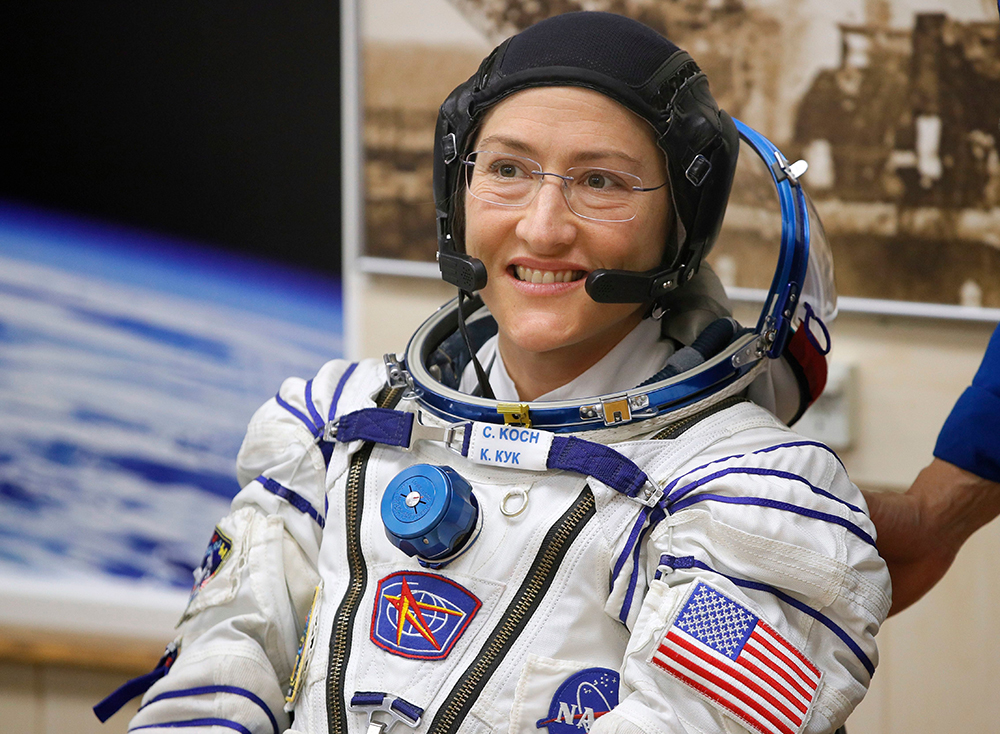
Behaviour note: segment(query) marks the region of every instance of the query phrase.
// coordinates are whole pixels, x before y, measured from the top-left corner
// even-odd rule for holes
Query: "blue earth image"
[[[0,202],[0,579],[86,583],[92,579],[120,581],[151,589],[188,590],[214,527],[237,491],[235,460],[249,417],[290,376],[312,377],[325,361],[343,355],[342,299],[339,279],[159,236]]]

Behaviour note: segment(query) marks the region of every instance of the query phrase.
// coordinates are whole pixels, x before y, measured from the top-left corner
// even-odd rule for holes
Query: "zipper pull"
[[[386,372],[388,384],[390,388],[400,388],[404,389],[403,399],[409,399],[416,396],[416,391],[414,381],[402,362],[395,353],[388,353],[383,355],[383,361]]]
[[[382,692],[358,692],[354,693],[349,706],[349,710],[368,714],[368,726],[365,734],[381,734],[399,721],[413,729],[420,725],[423,709],[400,698],[391,694]],[[374,718],[376,713],[386,714],[390,719],[386,724]]]

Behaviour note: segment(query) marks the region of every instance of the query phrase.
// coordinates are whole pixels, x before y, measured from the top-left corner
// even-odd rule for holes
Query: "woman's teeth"
[[[518,265],[515,268],[516,275],[519,280],[536,284],[567,283],[580,279],[583,275],[583,271],[569,270],[559,271],[537,270]]]

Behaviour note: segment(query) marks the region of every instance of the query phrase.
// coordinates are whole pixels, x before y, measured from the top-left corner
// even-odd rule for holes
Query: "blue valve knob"
[[[409,556],[416,556],[422,565],[437,567],[445,563],[473,542],[479,514],[478,503],[468,482],[450,467],[425,464],[417,464],[402,471],[389,482],[381,500],[381,515],[388,539]]]

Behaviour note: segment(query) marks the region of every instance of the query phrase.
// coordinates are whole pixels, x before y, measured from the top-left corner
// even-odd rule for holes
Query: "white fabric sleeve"
[[[215,552],[210,547],[178,630],[179,653],[169,672],[144,695],[142,707],[129,728],[184,725],[186,731],[217,731],[216,727],[263,734],[278,734],[290,725],[284,709],[286,689],[294,667],[299,638],[319,580],[316,565],[325,520],[326,460],[316,436],[316,416],[327,418],[332,394],[350,369],[348,362],[336,361],[327,364],[310,384],[296,377],[285,381],[278,394],[253,415],[237,460],[237,475],[243,489],[234,497],[230,514],[220,521],[213,537]]]
[[[683,474],[672,490],[675,510],[652,530],[641,558],[648,585],[638,613],[629,618],[631,634],[623,665],[620,704],[594,724],[590,734],[757,732],[789,734],[831,732],[842,724],[867,691],[878,657],[874,637],[889,610],[889,574],[873,543],[875,532],[862,497],[833,453],[815,443],[790,441],[778,449],[721,458]]]

